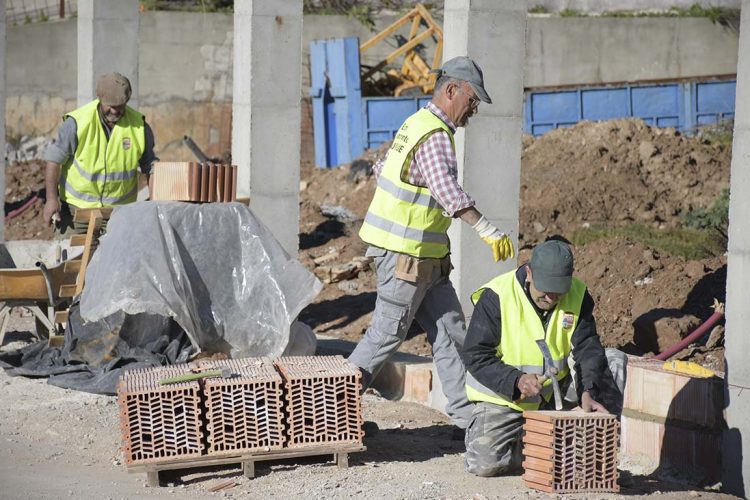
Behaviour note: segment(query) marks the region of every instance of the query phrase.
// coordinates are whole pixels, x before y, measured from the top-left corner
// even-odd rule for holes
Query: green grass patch
[[[547,8],[545,6],[541,5],[537,5],[532,7],[528,10],[529,13],[534,14],[545,14],[549,12]]]
[[[659,229],[639,224],[611,227],[599,226],[579,229],[573,234],[571,242],[576,245],[582,245],[604,239],[624,238],[634,243],[638,243],[656,250],[663,254],[682,257],[688,260],[697,260],[720,255],[726,251],[726,246],[723,240],[715,231],[687,228],[665,229]]]

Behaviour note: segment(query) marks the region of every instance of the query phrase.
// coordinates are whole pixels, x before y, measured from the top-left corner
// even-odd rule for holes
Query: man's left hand
[[[604,406],[600,403],[593,399],[588,391],[583,391],[581,399],[581,407],[584,412],[609,413]]]

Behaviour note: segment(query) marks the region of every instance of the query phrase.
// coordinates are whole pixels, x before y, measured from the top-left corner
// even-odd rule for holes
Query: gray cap
[[[539,291],[563,294],[570,289],[574,267],[573,256],[569,245],[561,241],[551,240],[540,244],[533,249],[530,265],[534,287]]]
[[[97,81],[96,92],[97,96],[103,104],[113,106],[119,106],[127,103],[131,96],[131,85],[128,79],[121,74],[115,72],[102,75]]]
[[[484,88],[482,70],[473,60],[465,56],[460,56],[451,59],[445,62],[440,69],[434,70],[439,76],[445,76],[465,81],[469,83],[480,100],[487,103],[492,103],[491,99]]]

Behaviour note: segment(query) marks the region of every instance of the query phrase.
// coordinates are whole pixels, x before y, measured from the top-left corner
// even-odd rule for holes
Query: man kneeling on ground
[[[593,316],[594,302],[584,283],[573,277],[573,257],[570,247],[561,241],[552,240],[540,244],[533,250],[530,263],[495,278],[472,295],[475,308],[468,330],[462,356],[467,370],[466,379],[467,396],[475,405],[466,434],[466,471],[487,477],[515,471],[521,467],[523,410],[554,409],[551,381],[541,378],[545,371],[544,358],[536,340],[544,338],[550,351],[567,409],[579,404],[585,412],[621,413],[627,357],[621,351],[602,348]]]

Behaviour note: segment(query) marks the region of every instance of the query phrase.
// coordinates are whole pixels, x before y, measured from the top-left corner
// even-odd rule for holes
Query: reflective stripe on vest
[[[504,363],[513,366],[526,373],[543,374],[545,369],[543,356],[536,342],[537,339],[545,339],[553,359],[553,364],[558,370],[557,380],[562,380],[569,373],[568,360],[571,350],[571,338],[580,318],[580,310],[587,287],[578,278],[573,278],[570,290],[560,298],[550,317],[545,331],[541,320],[518,280],[515,269],[496,278],[472,294],[472,300],[475,304],[485,289],[490,288],[498,295],[500,304],[500,342],[496,354]],[[507,406],[520,411],[538,409],[542,401],[540,397],[516,402],[508,400],[483,385],[467,372],[466,379],[467,398],[471,401],[484,401]],[[551,379],[543,383],[542,396],[548,402],[552,394]]]
[[[62,165],[59,186],[60,199],[78,208],[88,208],[123,204],[135,201],[137,197],[137,175],[138,163],[145,149],[145,124],[143,115],[126,106],[124,114],[113,128],[108,139],[99,116],[98,107],[99,101],[95,100],[68,114],[63,118],[72,117],[76,122],[78,144],[74,156]]]
[[[359,234],[363,241],[381,248],[418,257],[442,258],[449,253],[449,243],[447,231],[452,219],[443,215],[443,209],[431,194],[428,188],[415,186],[402,180],[402,175],[405,176],[417,149],[429,136],[437,131],[443,130],[447,132],[453,145],[453,134],[448,126],[428,110],[423,108],[406,120],[397,133],[378,181],[376,190]]]

